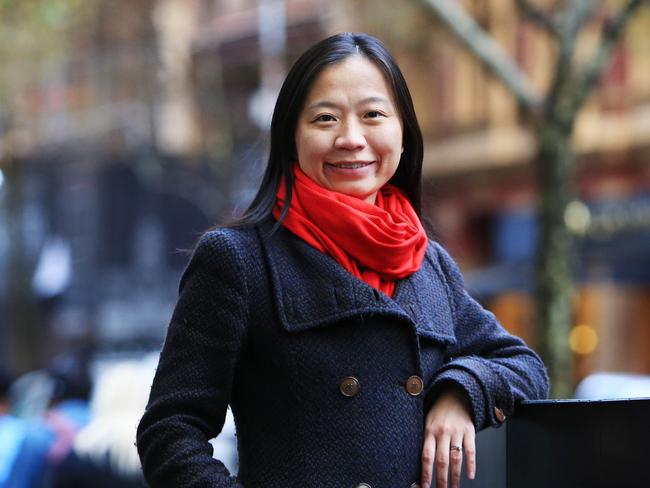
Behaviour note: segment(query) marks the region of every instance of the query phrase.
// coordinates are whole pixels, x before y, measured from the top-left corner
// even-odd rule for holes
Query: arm
[[[427,394],[429,407],[442,389],[450,383],[458,387],[467,395],[474,425],[477,431],[489,426],[497,427],[513,412],[515,404],[523,400],[545,398],[548,394],[548,378],[542,361],[521,339],[508,333],[498,322],[492,313],[486,310],[467,294],[464,288],[463,278],[456,264],[443,248],[436,244],[440,268],[447,286],[455,325],[456,345],[450,349],[447,363],[440,369]]]
[[[451,464],[451,488],[459,486],[463,453],[466,458],[468,478],[473,479],[475,474],[475,432],[488,426],[499,426],[513,412],[515,404],[521,400],[547,397],[548,391],[548,380],[544,366],[538,356],[518,338],[510,334],[497,322],[496,318],[468,295],[464,288],[463,280],[458,267],[442,247],[435,245],[442,280],[446,285],[453,316],[457,343],[450,349],[446,363],[438,372],[428,389],[425,400],[427,415],[425,422],[425,440],[422,453],[422,483],[424,488],[428,488],[432,480],[434,464],[438,488],[447,487],[447,472]]]
[[[137,444],[145,476],[151,487],[240,487],[222,463],[212,458],[212,446],[207,442],[221,431],[230,397],[235,368],[242,345],[247,317],[247,288],[236,246],[230,242],[227,232],[218,231],[206,234],[199,243],[181,281],[179,299],[173,314],[154,380],[147,409],[138,427]]]

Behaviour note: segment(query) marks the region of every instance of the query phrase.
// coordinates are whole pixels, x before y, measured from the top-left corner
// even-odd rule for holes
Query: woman
[[[408,88],[393,58],[379,41],[364,34],[347,34],[332,36],[306,51],[291,69],[280,92],[272,120],[269,164],[256,197],[244,216],[232,226],[205,234],[199,243],[181,281],[180,296],[167,335],[148,406],[138,430],[138,445],[146,477],[151,486],[272,487],[354,487],[391,488],[429,486],[435,473],[439,487],[458,485],[464,456],[468,477],[475,477],[474,431],[502,423],[519,400],[546,396],[548,384],[544,368],[538,357],[519,339],[508,334],[492,316],[466,294],[458,268],[439,244],[428,240],[419,219],[422,140]],[[240,469],[236,479],[212,455],[208,440],[220,432],[228,405],[233,409],[237,430]]]

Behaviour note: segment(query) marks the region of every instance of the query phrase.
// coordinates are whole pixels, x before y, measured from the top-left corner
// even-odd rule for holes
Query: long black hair
[[[423,145],[421,132],[406,82],[396,62],[381,41],[369,35],[361,33],[341,33],[322,40],[303,53],[291,68],[281,88],[273,112],[270,135],[270,152],[267,167],[256,196],[244,214],[230,225],[236,226],[261,223],[271,215],[280,183],[284,179],[287,190],[286,203],[277,225],[282,222],[290,206],[293,184],[292,164],[296,159],[295,134],[297,121],[308,93],[317,76],[327,67],[340,62],[353,55],[361,55],[375,64],[383,73],[392,91],[403,126],[403,152],[397,169],[390,182],[404,191],[419,217],[421,210],[421,177],[423,153]]]

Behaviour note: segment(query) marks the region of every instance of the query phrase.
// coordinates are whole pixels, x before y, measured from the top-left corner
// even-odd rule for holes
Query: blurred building
[[[92,340],[118,347],[159,345],[173,305],[178,277],[188,256],[176,250],[191,248],[200,231],[247,205],[263,171],[271,111],[287,68],[305,48],[327,35],[342,31],[366,31],[381,38],[397,57],[409,83],[425,138],[425,215],[432,220],[435,232],[463,266],[470,289],[512,330],[533,343],[532,272],[535,255],[537,187],[531,162],[536,147],[513,98],[472,59],[417,1],[231,0],[149,0],[138,2],[98,0],[91,20],[70,32],[71,47],[61,59],[38,66],[41,74],[17,85],[13,137],[23,149],[15,151],[23,166],[21,231],[25,238],[23,261],[33,282],[30,289],[45,306],[46,335],[56,340]],[[650,14],[642,8],[617,48],[601,82],[579,117],[575,141],[580,156],[574,224],[581,230],[575,247],[574,266],[579,285],[575,296],[575,326],[571,339],[577,358],[576,380],[597,369],[650,373],[650,56]],[[538,87],[546,87],[553,69],[553,45],[544,33],[519,18],[514,0],[463,1],[464,5],[525,69]],[[6,274],[12,231],[0,223],[0,273]],[[584,60],[593,46],[599,18],[580,40],[579,58]],[[11,336],[7,313],[0,312],[0,338]],[[8,296],[7,283],[0,280],[0,296]],[[0,117],[0,129],[7,140],[6,118]]]
[[[159,348],[173,305],[180,275],[197,238],[222,213],[226,200],[216,160],[201,150],[188,67],[190,36],[183,32],[195,33],[189,2],[180,2],[182,16],[165,3],[148,0],[136,2],[99,0],[85,4],[86,16],[65,31],[65,48],[34,59],[18,51],[9,71],[0,74],[2,87],[0,111],[6,123],[0,130],[0,212],[0,355],[21,370],[37,367],[59,351],[87,343],[103,349]],[[172,35],[179,41],[170,47]]]

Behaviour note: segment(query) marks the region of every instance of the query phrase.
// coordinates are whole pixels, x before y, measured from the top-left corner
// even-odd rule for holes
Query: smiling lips
[[[375,161],[365,162],[351,161],[353,162],[346,162],[326,163],[326,164],[335,168],[340,169],[357,169],[365,167],[371,165]]]

